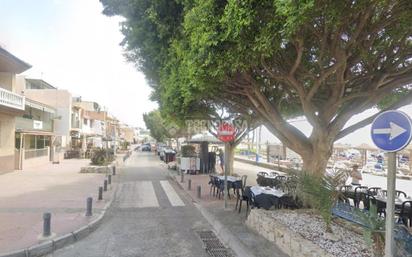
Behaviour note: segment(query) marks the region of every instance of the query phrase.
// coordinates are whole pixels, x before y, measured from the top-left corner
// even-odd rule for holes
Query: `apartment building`
[[[70,133],[72,125],[72,96],[69,91],[56,88],[42,79],[33,79],[22,76],[17,76],[17,82],[18,90],[27,98],[44,104],[51,107],[56,111],[54,119],[54,134],[56,138],[56,146],[63,151],[70,147]]]
[[[16,117],[22,115],[25,110],[25,98],[16,92],[16,75],[28,70],[31,66],[18,58],[3,48],[0,47],[0,172],[14,171],[16,164],[15,133],[15,123]]]
[[[15,122],[15,147],[16,163],[15,168],[20,169],[38,166],[53,161],[53,159],[56,155],[56,136],[54,132],[54,123],[56,116],[57,110],[51,106],[33,100],[26,97],[24,114],[16,117]]]
[[[98,103],[89,101],[84,101],[79,97],[74,97],[72,103],[72,117],[71,140],[71,146],[72,150],[80,150],[82,155],[94,148],[103,148],[107,147],[107,143],[105,142],[106,134],[107,112],[102,110],[103,109]]]

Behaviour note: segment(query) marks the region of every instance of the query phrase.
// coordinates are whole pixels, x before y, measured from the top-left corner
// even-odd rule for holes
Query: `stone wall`
[[[282,224],[276,220],[270,215],[270,211],[266,211],[261,209],[252,209],[248,217],[246,222],[247,226],[254,230],[268,240],[275,243],[282,251],[291,257],[334,257],[310,241],[304,238],[298,234],[290,230]]]

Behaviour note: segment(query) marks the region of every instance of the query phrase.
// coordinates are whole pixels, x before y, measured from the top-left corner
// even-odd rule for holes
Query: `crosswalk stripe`
[[[185,206],[184,202],[183,202],[174,189],[170,184],[168,181],[160,181],[160,183],[170,202],[172,206]]]
[[[151,181],[137,181],[133,182],[128,182],[123,184],[122,188],[122,192],[119,205],[120,208],[134,208],[155,207],[159,207],[159,203],[157,199],[153,185]]]

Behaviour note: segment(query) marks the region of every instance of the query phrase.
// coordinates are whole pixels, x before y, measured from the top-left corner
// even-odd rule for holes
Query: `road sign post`
[[[219,139],[220,140],[224,142],[225,142],[225,151],[224,160],[225,164],[224,173],[224,208],[227,209],[228,205],[228,198],[227,177],[228,173],[227,175],[228,170],[227,167],[229,167],[229,150],[231,149],[230,142],[235,140],[235,135],[236,131],[235,129],[232,125],[226,122],[223,122],[218,128],[217,134]]]
[[[396,172],[396,153],[408,145],[411,140],[412,134],[411,132],[412,128],[412,122],[409,116],[402,112],[393,110],[394,111],[387,111],[382,113],[376,117],[372,124],[371,133],[372,140],[378,148],[388,153],[387,189],[386,217],[385,230],[385,257],[390,257],[394,256],[394,220],[395,198]]]

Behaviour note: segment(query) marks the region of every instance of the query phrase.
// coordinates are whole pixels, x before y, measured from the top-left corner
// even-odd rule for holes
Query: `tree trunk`
[[[333,143],[322,138],[316,140],[312,140],[312,151],[308,151],[308,153],[301,155],[303,162],[303,171],[308,172],[313,174],[322,175],[325,173],[328,161],[332,155]]]
[[[225,170],[227,170],[227,174],[229,175],[233,175],[233,171],[234,155],[234,151],[235,147],[231,144],[233,143],[225,143],[225,153],[224,157],[225,165]]]

